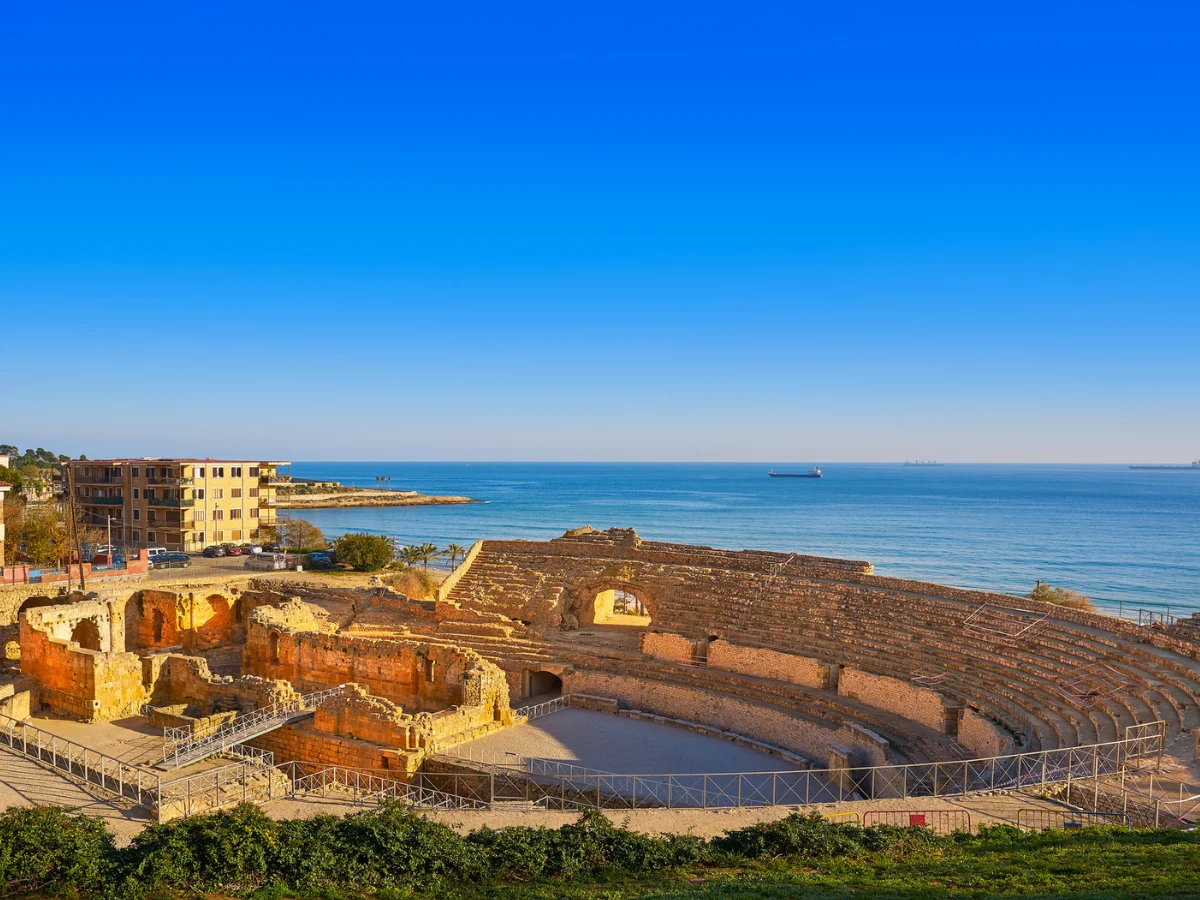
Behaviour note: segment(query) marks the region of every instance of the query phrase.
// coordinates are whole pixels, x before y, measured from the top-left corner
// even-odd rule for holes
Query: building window
[[[259,495],[259,490],[257,487],[249,488],[248,496],[251,498],[257,498]]]
[[[236,541],[241,539],[243,533],[239,530],[235,530],[231,532],[231,540]]]
[[[196,509],[194,515],[194,520],[198,522],[205,521],[206,517],[206,511],[203,509]]]
[[[218,508],[212,510],[212,520],[223,520],[224,516],[222,510]]]
[[[156,532],[152,531],[147,531],[147,540],[152,543],[156,540]]]
[[[132,540],[136,543],[140,542],[141,538],[140,531],[134,530],[132,533]]]
[[[140,521],[141,517],[141,510],[134,508],[133,511],[133,521]]]
[[[133,488],[133,499],[138,500],[140,497],[140,488]]]
[[[249,510],[249,518],[255,519],[259,518],[259,509],[256,507],[254,507]]]
[[[221,530],[214,533],[214,541],[220,542],[224,540],[224,534]]]
[[[253,467],[249,467],[248,472],[249,477],[254,478],[259,478],[259,467],[255,467],[251,466]]]
[[[197,476],[195,477],[201,478],[205,478],[205,467],[200,467],[196,469]]]
[[[195,499],[201,500],[205,499],[205,489],[197,489],[193,492]]]
[[[148,510],[147,521],[150,522],[157,522],[155,509]]]
[[[140,478],[140,467],[132,467],[132,478]]]
[[[152,488],[148,488],[144,490],[144,495],[145,499],[156,499],[156,489]]]
[[[232,488],[230,495],[231,499],[238,499],[242,497],[242,488]]]
[[[236,508],[230,510],[229,519],[238,519],[242,518],[242,510]]]
[[[202,531],[197,533],[196,538],[196,542],[202,544],[205,542],[205,533]]]
[[[213,493],[213,499],[224,499],[224,492],[223,488],[214,488]]]
[[[213,467],[213,477],[218,478],[224,478],[224,467]]]
[[[155,477],[156,471],[155,467],[147,467],[146,473],[148,478],[152,478]]]
[[[231,467],[231,477],[239,478],[242,477],[242,467],[238,466],[239,467]]]

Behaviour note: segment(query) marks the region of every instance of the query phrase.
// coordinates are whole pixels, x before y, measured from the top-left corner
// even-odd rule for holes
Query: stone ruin
[[[591,709],[656,719],[740,741],[808,769],[962,760],[1120,740],[1132,725],[1162,722],[1166,751],[1184,755],[1200,725],[1200,643],[1185,629],[1144,628],[1103,614],[1053,607],[1024,598],[875,575],[869,562],[749,550],[733,551],[642,540],[633,530],[583,528],[550,541],[480,541],[430,600],[405,597],[381,585],[352,589],[265,576],[238,587],[138,591],[131,596],[36,598],[18,612],[21,672],[0,689],[0,712],[18,719],[39,705],[79,718],[104,721],[147,711],[156,724],[205,732],[258,708],[329,687],[349,685],[306,718],[253,738],[249,745],[287,759],[409,778],[443,749],[523,720],[509,704],[571,694]]]

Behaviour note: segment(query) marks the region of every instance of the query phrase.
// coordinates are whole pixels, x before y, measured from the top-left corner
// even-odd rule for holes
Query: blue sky
[[[4,315],[0,442],[90,454],[254,455],[301,459],[894,460],[1073,461],[1188,460],[1200,453],[1200,115],[1200,15],[1191,4],[709,4],[306,4],[302,3],[42,4],[0,3],[0,302]]]

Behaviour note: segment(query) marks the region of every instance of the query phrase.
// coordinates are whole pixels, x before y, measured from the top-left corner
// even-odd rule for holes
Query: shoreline
[[[362,489],[353,489],[346,491],[308,494],[288,495],[283,498],[277,497],[274,507],[278,509],[326,509],[368,507],[392,507],[472,504],[483,502],[474,498],[459,496],[431,496],[412,491],[397,491]]]

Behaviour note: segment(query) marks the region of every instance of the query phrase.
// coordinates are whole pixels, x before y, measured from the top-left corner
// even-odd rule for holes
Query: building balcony
[[[190,477],[172,476],[157,476],[147,478],[147,483],[155,485],[189,486],[194,483],[194,479]]]
[[[124,497],[98,496],[81,497],[79,501],[85,505],[108,505],[119,506],[124,504]]]
[[[146,498],[148,504],[153,506],[168,507],[192,507],[196,504],[194,499],[174,498]]]

